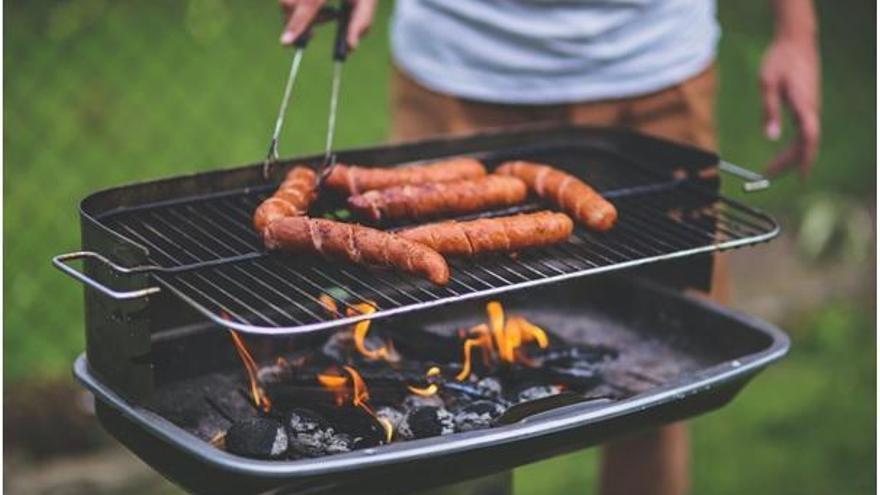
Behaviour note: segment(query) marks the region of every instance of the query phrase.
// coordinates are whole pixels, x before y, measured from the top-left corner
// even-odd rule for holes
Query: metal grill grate
[[[771,239],[779,229],[772,219],[746,207],[684,184],[649,187],[638,186],[634,189],[615,189],[607,192],[619,209],[620,221],[609,233],[597,233],[578,227],[566,244],[522,252],[515,256],[490,256],[472,259],[449,258],[452,276],[448,287],[437,287],[430,282],[389,270],[373,269],[311,258],[303,259],[265,253],[251,226],[251,213],[267,192],[241,192],[114,214],[104,220],[108,226],[150,250],[150,260],[162,268],[154,275],[160,284],[218,323],[250,333],[281,334],[314,331],[352,323],[367,318],[361,314],[347,315],[357,301],[373,301],[379,310],[369,318],[377,318],[471,298],[475,298],[589,274],[750,244]],[[317,297],[327,293],[336,301],[340,314],[329,314]],[[527,205],[519,209],[534,209],[540,205]]]

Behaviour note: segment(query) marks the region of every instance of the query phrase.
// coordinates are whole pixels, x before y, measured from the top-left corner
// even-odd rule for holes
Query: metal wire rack
[[[687,177],[631,160],[622,154],[596,148],[514,149],[504,153],[475,154],[490,167],[510,158],[541,160],[582,177],[618,206],[619,222],[610,232],[599,233],[577,226],[568,242],[560,245],[523,251],[514,255],[497,255],[472,258],[448,258],[452,277],[445,288],[396,271],[362,267],[313,257],[296,257],[266,252],[252,226],[252,214],[259,203],[273,192],[275,185],[229,190],[106,211],[95,220],[146,251],[149,265],[132,268],[118,267],[97,253],[83,252],[57,257],[56,266],[116,299],[142,297],[160,290],[171,292],[217,323],[244,332],[273,335],[310,332],[388,316],[592,274],[748,245],[772,239],[778,232],[778,225],[767,215],[693,184]],[[67,261],[86,256],[98,258],[119,273],[148,272],[159,286],[120,294],[63,265]],[[497,216],[547,207],[536,202],[504,210],[492,211],[470,216]],[[358,312],[357,303],[370,301],[377,311],[368,315]],[[321,215],[339,206],[332,202],[313,208],[312,215]],[[332,298],[337,310],[327,309],[320,296]],[[392,231],[402,225],[385,225]]]

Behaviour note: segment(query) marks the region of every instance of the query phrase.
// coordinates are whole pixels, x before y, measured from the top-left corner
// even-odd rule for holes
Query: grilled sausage
[[[572,232],[573,222],[565,213],[541,211],[534,213],[482,219],[470,221],[449,221],[425,225],[404,230],[398,233],[403,238],[423,244],[444,255],[472,256],[483,253],[498,252],[510,252],[528,248],[544,246],[565,242]]]
[[[439,285],[447,285],[449,278],[449,268],[443,256],[427,246],[402,238],[398,235],[354,224],[350,224],[321,219],[313,219],[300,216],[282,218],[269,224],[263,232],[264,245],[271,250],[279,250],[296,254],[314,254],[364,265],[390,267],[422,276]]]
[[[481,177],[487,174],[483,163],[471,158],[456,158],[423,165],[417,165],[394,168],[369,168],[339,164],[334,166],[327,177],[325,184],[334,190],[351,195],[359,194],[365,191],[382,189],[394,186],[435,182],[444,182],[456,180]]]
[[[275,193],[269,198],[259,205],[254,214],[253,220],[254,226],[258,232],[262,232],[268,224],[278,219],[288,216],[304,215],[316,197],[316,174],[312,169],[306,166],[295,166],[288,174]]]
[[[480,211],[490,208],[515,205],[525,200],[527,195],[527,187],[523,181],[515,177],[490,175],[481,178],[457,181],[398,186],[368,192],[350,197],[348,203],[351,209],[363,217],[375,221],[404,218],[419,219],[446,214],[461,214]]]
[[[592,188],[578,178],[547,165],[522,161],[515,161],[503,164],[495,171],[500,174],[516,176],[521,179],[540,197],[550,201],[568,213],[574,218],[589,227],[599,231],[606,231],[613,227],[617,219],[617,211],[613,204],[607,201]]]

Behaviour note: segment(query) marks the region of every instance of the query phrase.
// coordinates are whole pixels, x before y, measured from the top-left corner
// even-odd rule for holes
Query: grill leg
[[[410,495],[512,495],[513,491],[513,470],[508,470],[480,478],[441,487],[418,492]]]

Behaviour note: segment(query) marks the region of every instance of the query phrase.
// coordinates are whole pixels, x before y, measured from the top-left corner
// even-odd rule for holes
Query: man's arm
[[[796,166],[802,178],[807,176],[817,155],[820,137],[820,64],[817,43],[817,22],[812,0],[771,0],[775,16],[775,29],[773,41],[767,51],[761,69],[760,78],[764,110],[765,132],[769,139],[776,140],[782,134],[781,111],[783,104],[790,109],[798,128],[798,134],[790,145],[774,158],[767,170],[769,175],[778,175]]]

